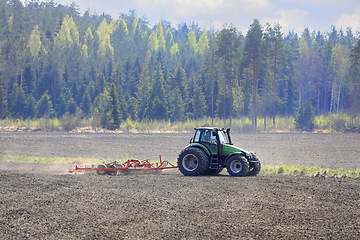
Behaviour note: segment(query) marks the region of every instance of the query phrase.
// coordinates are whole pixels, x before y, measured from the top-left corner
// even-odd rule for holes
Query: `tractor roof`
[[[221,131],[225,130],[225,128],[211,127],[198,127],[200,128],[195,128],[195,130],[201,129],[216,130]]]

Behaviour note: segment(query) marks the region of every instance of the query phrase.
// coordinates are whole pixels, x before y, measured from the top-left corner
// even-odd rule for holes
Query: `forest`
[[[278,116],[296,117],[304,105],[310,106],[316,116],[346,114],[354,118],[358,118],[360,107],[360,44],[359,33],[353,33],[351,28],[339,29],[330,25],[328,32],[312,31],[305,27],[302,33],[291,31],[284,33],[278,23],[267,23],[262,25],[259,19],[255,19],[246,33],[242,33],[230,23],[224,25],[222,29],[202,29],[195,23],[182,23],[174,27],[165,19],[150,27],[146,17],[138,17],[135,10],[120,14],[117,20],[106,14],[93,14],[88,10],[82,15],[76,3],[66,6],[53,2],[27,1],[25,5],[20,0],[0,0],[0,119],[25,119],[77,117],[87,119],[97,119],[102,128],[115,129],[124,121],[130,119],[138,121],[164,120],[174,122],[181,122],[189,119],[218,118],[226,121],[246,117],[251,120],[252,128],[256,130],[259,118],[266,119],[272,119],[267,124],[274,124]]]

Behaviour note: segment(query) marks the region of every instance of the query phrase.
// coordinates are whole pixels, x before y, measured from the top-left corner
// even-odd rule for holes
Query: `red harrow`
[[[69,174],[79,170],[96,170],[99,175],[107,175],[105,174],[115,175],[119,170],[124,172],[129,171],[161,171],[167,169],[177,168],[177,166],[173,166],[170,162],[166,161],[162,161],[160,154],[160,161],[155,163],[151,163],[149,159],[141,160],[131,159],[123,163],[117,163],[116,161],[105,164],[103,163],[96,165],[89,165],[81,166],[75,165],[69,169]]]

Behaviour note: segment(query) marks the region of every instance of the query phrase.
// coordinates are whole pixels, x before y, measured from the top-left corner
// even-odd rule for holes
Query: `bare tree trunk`
[[[267,99],[267,77],[268,73],[267,68],[268,67],[267,64],[267,41],[266,39],[266,44],[265,61],[265,81],[264,86],[265,84],[264,89],[264,131],[268,130],[267,129],[266,120],[266,115]]]
[[[273,125],[275,126],[276,109],[276,75],[277,67],[276,69],[277,61],[277,38],[276,36],[275,45],[275,57],[274,62],[275,60],[274,67],[274,91],[273,95],[274,93],[273,100]]]
[[[211,71],[212,69],[211,80],[211,88],[212,94],[211,92],[212,96],[212,110],[211,115],[212,113],[211,117],[212,115],[212,125],[213,127],[214,111],[214,85],[213,81],[214,77],[213,73],[214,67],[214,51],[212,54],[212,61],[211,65],[212,63]]]
[[[328,79],[327,81],[328,74],[328,70],[326,67],[325,72],[325,76],[324,80],[325,84],[323,85],[325,85],[324,90],[324,105],[323,109],[325,112],[326,114],[328,107]]]
[[[331,97],[330,110],[330,114],[331,114],[333,110],[334,98],[333,93],[334,95],[334,87],[335,83],[334,82],[332,86]]]
[[[321,86],[321,79],[318,79],[317,94],[317,115],[320,115],[321,111],[320,106],[320,102]]]
[[[223,117],[224,125],[225,127],[226,119],[226,55],[224,58],[224,89],[223,104]]]
[[[255,131],[256,131],[257,127],[257,81],[258,63],[258,55],[256,52],[254,55],[253,79],[253,117],[252,126]]]
[[[22,57],[23,57],[21,52],[20,59],[20,85],[22,88],[23,82],[23,62]]]
[[[56,104],[57,106],[56,102],[57,98],[56,93],[56,74],[55,72],[57,68],[56,69],[56,64],[54,63],[53,73],[54,89],[54,94],[53,92],[54,96],[54,100],[53,98],[54,104],[54,109],[56,112]]]
[[[9,74],[9,70],[8,61],[6,61],[6,66],[5,64],[6,69],[5,72],[6,70],[5,77],[5,98],[7,102],[8,100],[8,88]]]
[[[337,106],[337,113],[335,114],[338,114],[339,110],[340,100],[340,96],[342,83],[345,70],[344,68],[342,75],[339,87],[338,95]]]
[[[300,110],[301,104],[302,98],[301,100],[302,96],[302,85],[300,82],[299,96],[299,108]]]
[[[231,115],[229,115],[230,119],[230,127],[229,125],[230,129],[232,125],[232,69],[233,71],[232,65],[232,61],[230,57],[231,62],[230,65],[231,66],[230,71],[230,94],[229,99],[230,97],[230,110],[229,114]],[[232,56],[232,47],[231,50],[230,56]]]

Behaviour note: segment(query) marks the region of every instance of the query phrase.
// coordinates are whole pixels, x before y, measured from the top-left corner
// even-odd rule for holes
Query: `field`
[[[215,239],[220,238],[267,239],[358,239],[360,235],[360,179],[340,178],[318,178],[307,176],[293,176],[281,174],[261,174],[256,177],[235,178],[229,176],[225,169],[219,176],[185,177],[176,170],[168,170],[158,174],[121,174],[117,176],[99,176],[94,173],[67,174],[68,164],[57,165],[33,163],[0,162],[0,239],[121,239],[125,238],[136,239]],[[161,154],[163,159],[174,162],[182,148],[187,145],[193,134],[167,134],[149,133],[145,134],[119,133],[73,133],[16,132],[12,133],[0,133],[0,155],[46,157],[81,158],[119,159],[121,158],[158,159]],[[232,138],[235,145],[256,152],[263,164],[297,164],[330,168],[341,168],[356,169],[360,168],[360,134],[285,134],[281,133],[267,134],[239,134],[233,133]]]

